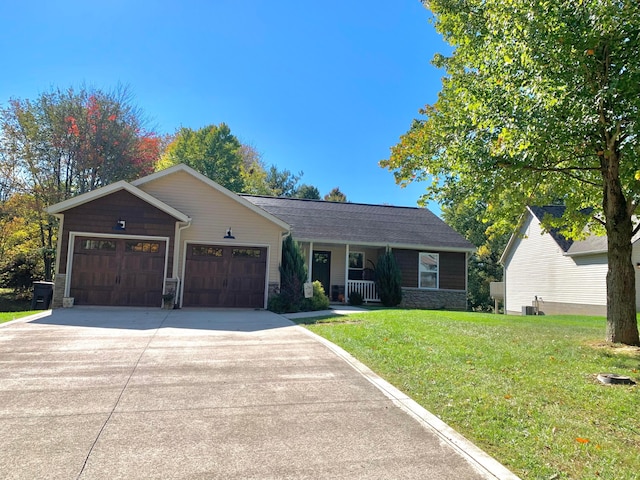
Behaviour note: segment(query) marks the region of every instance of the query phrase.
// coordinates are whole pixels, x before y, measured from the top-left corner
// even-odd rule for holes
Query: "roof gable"
[[[151,205],[181,221],[186,222],[190,220],[188,216],[174,208],[123,180],[122,180],[100,188],[71,198],[48,207],[47,212],[53,214],[60,214],[67,210],[71,209],[122,190],[126,191]]]
[[[205,184],[214,190],[239,203],[243,206],[257,214],[276,224],[284,230],[290,230],[291,226],[282,219],[248,201],[242,196],[231,191],[190,167],[184,164],[179,164],[169,168],[159,171],[131,182],[135,187],[141,187],[148,183],[170,176],[179,172],[183,172],[191,176],[195,179]]]
[[[297,240],[331,243],[353,243],[367,245],[387,245],[397,247],[434,249],[454,251],[474,251],[475,247],[438,217],[426,208],[401,207],[288,198],[244,195],[246,200],[282,219],[291,226],[293,235]]]

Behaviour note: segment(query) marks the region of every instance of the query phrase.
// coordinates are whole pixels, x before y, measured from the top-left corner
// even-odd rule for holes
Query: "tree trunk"
[[[635,270],[632,261],[632,242],[633,226],[619,179],[617,157],[609,165],[603,175],[604,179],[604,190],[603,205],[605,214],[608,245],[607,300],[607,322],[606,337],[607,341],[632,345],[640,345],[636,314]]]

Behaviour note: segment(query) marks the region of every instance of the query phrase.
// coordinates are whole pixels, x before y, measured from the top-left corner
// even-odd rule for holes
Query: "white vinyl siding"
[[[269,283],[279,283],[279,263],[281,256],[282,231],[280,227],[252,210],[185,172],[180,171],[140,185],[139,188],[192,218],[192,225],[181,232],[181,248],[177,273],[182,273],[183,250],[185,242],[215,244],[269,246]],[[230,227],[236,239],[223,239]]]
[[[536,296],[541,299],[540,308],[544,312],[544,302],[551,302],[590,305],[606,305],[606,283],[607,263],[606,254],[572,257],[566,256],[548,232],[543,234],[538,220],[527,212],[527,219],[510,249],[510,254],[505,260],[505,275],[506,311],[513,313],[522,312],[522,306],[531,306]]]

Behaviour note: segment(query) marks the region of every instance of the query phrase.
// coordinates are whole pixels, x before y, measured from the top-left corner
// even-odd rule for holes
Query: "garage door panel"
[[[77,237],[74,246],[74,253],[71,274],[71,294],[75,299],[75,303],[81,305],[148,306],[160,306],[164,279],[166,242],[158,241]]]
[[[266,275],[266,247],[234,247],[214,245],[189,245],[186,257],[183,302],[183,306],[263,308],[264,304],[264,298]]]

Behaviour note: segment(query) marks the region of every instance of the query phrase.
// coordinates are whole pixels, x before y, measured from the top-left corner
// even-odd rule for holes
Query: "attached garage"
[[[92,237],[76,236],[73,242],[73,260],[71,264],[71,273],[70,296],[74,297],[76,305],[146,306],[160,306],[167,263],[167,242],[163,240],[144,238]]]
[[[48,211],[61,219],[53,303],[55,309],[63,304],[145,307],[161,307],[171,298],[179,307],[214,308],[265,308],[268,292],[277,289],[279,278],[278,267],[282,238],[290,229],[289,225],[188,167],[179,165],[132,182],[120,181],[50,206]]]
[[[267,281],[267,247],[196,244],[188,243],[186,247],[186,256],[184,278],[183,307],[204,307],[263,308],[265,301],[265,292]]]

